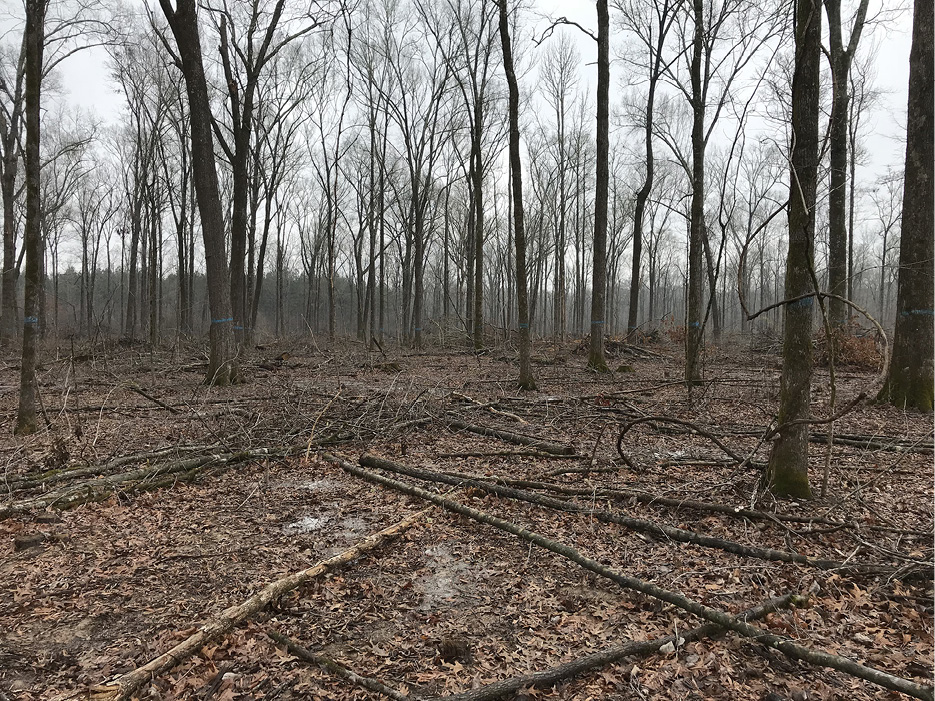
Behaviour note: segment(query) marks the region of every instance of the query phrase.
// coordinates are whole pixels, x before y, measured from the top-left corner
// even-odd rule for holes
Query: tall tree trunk
[[[935,119],[933,115],[933,43],[933,0],[915,0],[910,66],[907,140],[897,301],[897,311],[893,350],[887,376],[878,398],[901,407],[910,407],[929,412],[933,411],[933,355],[935,351],[932,304],[935,285],[933,278],[933,259],[935,255],[933,240],[933,212],[935,205],[933,167],[934,163]]]
[[[601,372],[608,371],[603,348],[605,325],[606,269],[606,247],[608,216],[609,174],[609,87],[610,81],[609,58],[609,13],[607,0],[597,0],[598,32],[597,130],[596,135],[596,171],[594,212],[592,296],[589,355],[588,366]]]
[[[843,297],[847,294],[848,258],[848,236],[846,216],[847,184],[849,93],[849,76],[851,63],[862,31],[869,0],[861,0],[854,22],[847,48],[842,43],[841,0],[825,0],[824,4],[829,26],[829,50],[832,80],[832,102],[829,144],[830,148],[829,233],[829,290],[832,294]],[[843,326],[847,319],[846,305],[839,299],[831,297],[828,306],[830,322],[835,326]]]
[[[811,498],[808,471],[808,423],[802,423],[810,418],[810,387],[813,365],[811,340],[813,301],[815,292],[813,281],[814,218],[819,162],[819,110],[821,31],[821,0],[799,1],[796,8],[795,25],[795,63],[792,84],[792,114],[791,129],[794,136],[791,147],[790,193],[788,209],[789,241],[785,284],[784,325],[783,358],[779,415],[779,436],[772,446],[767,474],[770,487],[775,495],[797,498]]]
[[[702,69],[704,42],[704,0],[693,0],[694,18],[694,32],[690,78],[692,97],[693,122],[691,138],[692,152],[692,195],[690,209],[689,248],[688,257],[688,284],[685,375],[687,387],[702,383],[701,361],[704,341],[702,321],[704,304],[703,299],[703,250],[705,234],[704,209],[705,177],[705,138],[704,131],[705,109],[702,79]]]
[[[237,347],[234,340],[230,290],[224,232],[224,222],[215,160],[209,100],[196,14],[196,0],[177,0],[173,11],[171,0],[160,0],[160,4],[177,41],[189,103],[189,115],[191,126],[193,176],[196,189],[204,242],[209,303],[211,316],[209,365],[206,380],[208,384],[225,385],[240,381]]]
[[[499,0],[499,30],[501,41],[505,74],[507,79],[509,95],[509,155],[513,208],[516,282],[518,309],[519,341],[519,385],[521,389],[532,390],[537,387],[531,371],[530,352],[530,332],[526,264],[526,246],[520,151],[519,112],[519,91],[513,63],[512,49],[509,31],[506,0]]]
[[[471,157],[474,163],[473,175],[474,233],[474,259],[473,325],[473,345],[476,352],[484,348],[483,298],[484,218],[483,183],[484,177],[484,164],[481,149],[481,132],[483,123],[482,104],[479,100],[475,100],[474,111]]]
[[[0,178],[0,194],[2,198],[4,222],[3,227],[3,261],[2,280],[0,286],[0,339],[4,344],[13,342],[19,335],[19,325],[17,321],[17,309],[16,290],[18,276],[15,245],[16,237],[16,225],[14,209],[15,203],[15,184],[18,155],[10,159],[6,157],[3,174]]]
[[[18,414],[15,433],[19,435],[33,434],[37,429],[37,417],[36,413],[37,385],[36,370],[38,362],[39,320],[39,295],[41,283],[41,267],[42,248],[41,244],[40,137],[40,114],[41,80],[44,42],[44,21],[48,0],[26,0],[26,21],[24,41],[26,51],[25,62],[25,117],[26,137],[25,152],[26,214],[24,243],[26,259],[25,266],[24,322]]]

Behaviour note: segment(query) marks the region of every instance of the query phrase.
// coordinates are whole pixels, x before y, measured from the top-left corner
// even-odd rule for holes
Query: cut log
[[[229,607],[216,617],[202,624],[197,632],[168,651],[144,665],[111,681],[91,688],[89,697],[94,701],[125,701],[156,676],[166,672],[198,652],[204,645],[228,632],[251,616],[266,608],[272,601],[316,578],[377,548],[404,532],[425,515],[431,509],[424,509],[364,539],[345,551],[305,569],[282,578],[268,585],[242,603]]]
[[[347,472],[361,478],[425,500],[484,524],[488,524],[571,560],[589,571],[613,581],[622,587],[656,598],[783,653],[790,658],[805,661],[813,665],[831,668],[876,684],[884,688],[904,693],[924,701],[935,701],[932,686],[920,684],[859,663],[851,659],[803,646],[785,637],[771,634],[749,624],[735,619],[723,611],[706,606],[683,595],[632,576],[622,574],[604,566],[567,545],[552,540],[515,524],[428,491],[370,471],[329,454],[323,454],[323,458],[339,466]]]

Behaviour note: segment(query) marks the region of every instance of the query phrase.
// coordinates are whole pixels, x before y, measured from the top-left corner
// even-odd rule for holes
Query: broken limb
[[[410,697],[395,690],[376,679],[358,674],[343,665],[328,657],[311,652],[286,636],[274,630],[268,630],[267,635],[276,642],[285,646],[290,653],[308,663],[321,666],[327,671],[361,687],[387,697],[396,701],[410,701]]]
[[[833,530],[848,529],[863,529],[930,538],[930,533],[925,531],[831,519],[825,516],[802,516],[770,512],[729,505],[682,498],[666,497],[642,490],[617,487],[586,488],[541,481],[486,476],[447,471],[447,475],[464,479],[474,479],[495,484],[553,492],[570,496],[583,496],[590,499],[599,498],[614,500],[632,499],[647,505],[657,505],[706,513],[717,513],[736,518],[771,521],[786,528],[785,523],[801,524],[811,526],[818,524],[828,526]],[[438,457],[457,457],[457,454],[439,454]],[[599,468],[590,472],[608,471]]]
[[[852,565],[837,561],[820,559],[773,549],[756,547],[642,519],[633,518],[619,513],[596,509],[571,502],[481,480],[454,477],[437,472],[411,467],[369,454],[365,454],[359,458],[362,465],[406,475],[429,481],[463,487],[470,487],[503,497],[518,500],[561,511],[585,514],[602,522],[621,525],[632,530],[651,534],[661,539],[718,549],[740,556],[765,560],[800,564],[824,570],[841,570],[866,574],[892,574],[897,568],[885,565],[867,564]]]
[[[271,583],[242,603],[229,607],[216,617],[204,622],[194,634],[168,651],[144,665],[111,681],[91,688],[89,697],[94,701],[125,701],[146,684],[158,675],[166,672],[198,652],[204,645],[228,632],[251,616],[266,608],[272,601],[316,578],[375,549],[404,532],[426,514],[430,509],[424,509],[362,540],[350,548],[330,558],[321,561],[310,567],[282,578]]]
[[[575,452],[572,446],[559,444],[519,434],[467,423],[455,417],[447,416],[444,420],[452,427],[516,444],[524,445],[550,454],[572,456]]]
[[[666,645],[680,646],[706,637],[723,630],[720,626],[709,623],[679,634],[647,641],[630,641],[571,661],[545,670],[504,679],[469,691],[439,698],[434,701],[493,701],[507,696],[527,687],[546,688],[583,673],[615,663],[627,657],[652,655]],[[739,621],[751,621],[760,619],[771,613],[791,605],[801,605],[806,599],[795,594],[788,594],[782,597],[769,600],[739,614],[734,618]]]
[[[859,663],[851,659],[802,646],[785,637],[771,634],[749,624],[735,619],[723,611],[706,606],[683,595],[637,578],[614,571],[587,557],[568,545],[554,541],[515,524],[428,491],[370,471],[329,454],[323,454],[322,458],[339,466],[347,472],[361,478],[425,500],[484,524],[490,525],[564,557],[601,576],[612,580],[622,587],[656,598],[783,653],[790,658],[837,670],[888,689],[904,693],[924,701],[935,701],[932,686],[920,684]]]

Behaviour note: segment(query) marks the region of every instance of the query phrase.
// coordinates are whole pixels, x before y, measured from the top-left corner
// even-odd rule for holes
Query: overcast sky
[[[901,168],[905,153],[904,136],[908,78],[908,58],[911,35],[911,11],[907,10],[897,20],[886,26],[877,26],[862,35],[860,53],[867,51],[872,43],[877,44],[876,87],[887,92],[882,103],[868,119],[864,116],[870,160],[859,179],[865,184],[889,167]],[[107,122],[116,121],[122,108],[122,98],[109,78],[106,66],[106,53],[102,50],[90,50],[71,57],[63,67],[63,85],[72,103],[84,110],[91,110]],[[526,17],[537,25],[524,27],[526,40],[547,25],[547,17],[564,16],[596,31],[595,6],[592,0],[538,0],[533,11]],[[577,40],[582,56],[582,78],[594,81],[596,50],[594,42],[575,29],[561,29]],[[871,0],[870,16],[882,5],[891,7],[894,0]],[[619,85],[619,75],[612,74],[613,86]]]

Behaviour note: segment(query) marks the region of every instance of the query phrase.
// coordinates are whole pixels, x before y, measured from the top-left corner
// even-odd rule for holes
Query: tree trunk
[[[513,63],[512,49],[508,23],[508,14],[505,0],[499,0],[499,30],[503,55],[504,69],[507,79],[509,94],[509,152],[511,189],[513,205],[516,283],[518,308],[519,342],[519,385],[521,389],[532,390],[537,387],[532,375],[530,357],[530,337],[526,261],[526,247],[520,151],[519,112],[519,91]]]
[[[933,0],[915,0],[910,67],[907,139],[896,319],[893,351],[885,382],[878,398],[900,407],[910,407],[929,412],[933,411],[933,356],[934,352],[932,303],[935,286],[933,282],[933,210],[935,203],[933,176],[935,129],[932,100],[933,86]]]
[[[841,19],[841,0],[825,0],[825,9],[829,26],[829,51],[832,79],[832,103],[829,144],[830,148],[829,232],[829,292],[842,297],[848,293],[848,234],[846,217],[848,144],[849,88],[850,66],[861,34],[869,0],[861,0],[854,22],[847,48],[843,47]],[[841,327],[845,324],[848,316],[846,306],[841,300],[831,297],[828,304],[829,320],[833,326]]]
[[[796,8],[795,27],[795,63],[792,84],[792,133],[794,137],[791,148],[790,194],[788,209],[789,241],[785,286],[784,324],[783,361],[779,415],[779,435],[771,449],[767,476],[773,494],[798,498],[811,498],[808,473],[808,423],[796,423],[810,418],[810,387],[813,365],[811,340],[813,297],[808,295],[816,293],[813,283],[814,212],[819,164],[819,109],[821,30],[820,1],[812,3],[800,2]]]
[[[603,347],[605,324],[606,268],[606,248],[608,213],[609,173],[609,86],[610,82],[609,59],[609,13],[607,0],[597,0],[598,30],[597,132],[596,137],[596,171],[594,212],[592,296],[589,355],[588,366],[601,372],[608,372]]]
[[[40,260],[42,256],[41,238],[40,143],[40,107],[45,15],[48,0],[26,0],[25,50],[25,119],[26,135],[25,154],[26,214],[24,243],[26,260],[25,267],[24,320],[19,402],[15,433],[19,435],[33,434],[37,429],[36,403],[39,326],[39,294],[41,283]]]
[[[12,343],[19,335],[19,326],[17,322],[17,311],[16,290],[18,274],[16,260],[16,225],[14,209],[15,203],[15,184],[18,156],[11,159],[5,158],[4,172],[0,178],[0,192],[2,198],[4,222],[3,227],[3,259],[2,282],[0,288],[0,339],[5,343]]]
[[[193,174],[201,220],[205,254],[209,303],[211,316],[209,365],[206,380],[208,384],[225,385],[240,381],[237,351],[234,340],[230,290],[224,231],[224,222],[215,160],[209,100],[196,14],[196,0],[177,0],[174,11],[170,0],[160,0],[160,4],[176,39],[180,55],[189,103],[189,115],[191,127]]]
[[[471,157],[474,163],[473,176],[474,234],[474,259],[473,325],[473,344],[475,351],[483,350],[484,344],[483,291],[484,212],[483,193],[484,165],[481,144],[483,121],[482,104],[480,100],[475,100],[472,135],[472,150]]]
[[[705,144],[704,126],[705,110],[702,82],[702,71],[704,40],[704,6],[702,0],[693,0],[694,22],[694,37],[692,46],[691,81],[693,120],[691,140],[692,148],[692,195],[690,209],[688,268],[688,285],[686,343],[685,380],[689,388],[702,382],[701,358],[703,351],[703,251],[705,232],[704,212],[705,172],[704,166]]]

